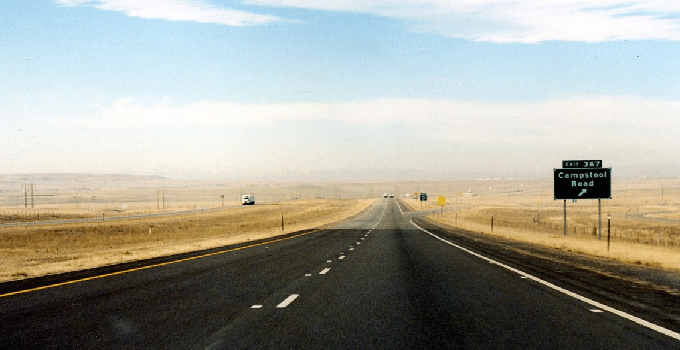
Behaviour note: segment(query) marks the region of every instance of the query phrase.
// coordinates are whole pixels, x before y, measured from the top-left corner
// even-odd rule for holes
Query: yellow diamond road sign
[[[442,196],[439,196],[438,199],[438,205],[443,206],[446,204],[446,197]]]

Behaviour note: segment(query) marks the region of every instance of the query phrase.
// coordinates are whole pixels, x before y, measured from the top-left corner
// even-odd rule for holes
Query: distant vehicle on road
[[[255,203],[255,196],[251,194],[245,194],[243,195],[242,196],[242,205],[254,205]]]
[[[384,193],[383,196],[383,198],[388,198],[388,194],[386,193]]]

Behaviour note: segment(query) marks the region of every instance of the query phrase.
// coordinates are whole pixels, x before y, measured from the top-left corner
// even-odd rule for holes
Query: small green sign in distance
[[[427,201],[427,193],[420,193],[420,201]]]

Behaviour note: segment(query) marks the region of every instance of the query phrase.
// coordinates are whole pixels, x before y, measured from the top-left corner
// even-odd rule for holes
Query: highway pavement
[[[596,293],[583,293],[598,286],[578,287],[571,281],[563,283],[553,269],[542,269],[518,258],[505,257],[501,248],[489,255],[482,246],[480,251],[449,232],[445,236],[390,199],[382,199],[359,217],[330,229],[306,231],[268,241],[256,242],[177,258],[156,260],[129,266],[94,270],[64,277],[0,285],[0,349],[548,349],[680,349],[679,325],[670,315],[640,314],[640,310]]]

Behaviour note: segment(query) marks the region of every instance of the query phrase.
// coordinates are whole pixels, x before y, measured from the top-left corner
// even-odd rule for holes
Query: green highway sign
[[[566,168],[564,169],[554,169],[554,199],[611,199],[611,168]]]
[[[427,201],[427,193],[420,193],[420,201]]]
[[[602,168],[602,160],[563,160],[562,163],[562,167],[565,168]]]

